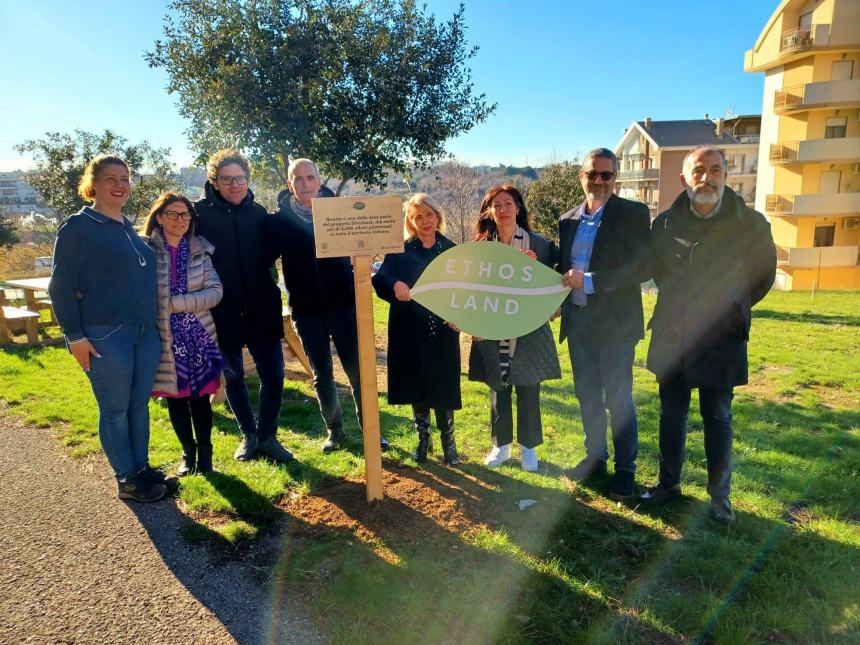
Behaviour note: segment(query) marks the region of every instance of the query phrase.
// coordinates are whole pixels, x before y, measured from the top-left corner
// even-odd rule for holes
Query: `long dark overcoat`
[[[545,380],[561,378],[560,366],[555,343],[548,322],[535,330],[517,339],[514,355],[511,359],[507,382],[511,385],[531,385],[538,384]],[[485,383],[494,390],[501,391],[503,387],[499,357],[499,342],[495,340],[472,340],[469,364],[469,380]],[[530,242],[530,249],[536,253],[537,261],[555,270],[558,257],[558,250],[554,243],[533,232],[529,232]]]
[[[388,330],[388,401],[392,404],[418,403],[430,408],[461,409],[459,333],[454,331],[437,316],[415,301],[401,302],[394,297],[394,283],[401,281],[412,287],[425,269],[437,256],[455,244],[450,240],[437,232],[435,245],[427,250],[415,237],[405,243],[405,253],[387,254],[382,265],[372,280],[376,293],[390,304]]]
[[[660,214],[653,222],[651,233],[653,273],[659,292],[653,316],[649,324],[652,333],[646,365],[661,383],[682,375],[689,387],[725,388],[748,383],[747,345],[751,323],[751,308],[766,295],[775,280],[776,254],[769,224],[763,215],[746,206],[734,192],[726,187],[719,212],[711,218],[703,219],[693,214],[686,192],[682,193],[668,210]]]

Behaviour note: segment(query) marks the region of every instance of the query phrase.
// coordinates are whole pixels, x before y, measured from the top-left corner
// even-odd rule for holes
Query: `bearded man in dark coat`
[[[712,147],[698,147],[685,156],[681,180],[685,189],[671,207],[656,218],[651,227],[652,271],[659,293],[651,323],[652,334],[646,366],[657,376],[661,406],[659,432],[660,456],[660,481],[641,496],[644,503],[660,504],[681,495],[680,482],[687,431],[687,419],[692,389],[698,389],[703,422],[712,518],[727,524],[735,519],[729,498],[731,482],[733,429],[731,407],[734,387],[748,383],[747,346],[751,323],[751,308],[766,295],[775,280],[776,254],[769,223],[763,215],[746,206],[740,197],[725,186],[727,171],[725,153]]]

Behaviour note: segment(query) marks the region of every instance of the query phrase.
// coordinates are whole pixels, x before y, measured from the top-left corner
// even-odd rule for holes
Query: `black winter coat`
[[[271,270],[273,262],[266,252],[263,243],[264,223],[269,217],[265,209],[255,202],[251,190],[238,206],[225,201],[208,181],[204,188],[204,198],[195,203],[198,219],[195,232],[214,244],[213,265],[223,285],[223,297],[220,303],[211,309],[215,322],[220,346],[226,349],[237,349],[251,342],[273,342],[283,337],[283,326],[281,296]]]
[[[559,361],[555,343],[548,322],[535,330],[517,339],[514,355],[511,360],[508,376],[508,385],[531,385],[538,384],[545,380],[561,378],[561,374]],[[499,392],[504,387],[499,360],[499,340],[473,340],[469,360],[469,379],[486,383],[491,388]],[[558,258],[558,250],[554,243],[533,232],[529,232],[530,240],[530,249],[536,253],[537,261],[555,270]]]
[[[452,330],[444,321],[415,301],[401,302],[394,297],[394,283],[401,281],[412,287],[429,264],[440,254],[455,245],[447,238],[437,232],[435,247],[425,249],[419,239],[414,238],[407,241],[404,253],[386,255],[383,264],[372,280],[377,295],[390,303],[388,329],[388,401],[392,404],[418,403],[430,408],[461,409],[459,333]]]
[[[355,307],[353,271],[349,257],[342,257],[317,259],[316,254],[313,224],[296,214],[290,206],[290,191],[284,190],[278,196],[279,211],[266,221],[266,245],[274,257],[281,257],[285,283],[289,296],[289,307],[294,314],[328,312]],[[323,187],[319,194],[323,197],[335,196],[329,188]]]
[[[595,293],[587,295],[587,305],[581,313],[580,320],[584,321],[586,337],[598,339],[602,342],[636,342],[644,337],[644,321],[641,294],[641,283],[650,279],[649,252],[649,237],[650,217],[648,209],[644,204],[612,195],[605,206],[594,242],[588,270],[592,275]],[[571,247],[580,221],[579,217],[580,207],[576,208],[561,216],[559,223],[559,272],[566,273],[571,267]],[[562,305],[562,319],[560,327],[560,342],[564,342],[568,332],[568,321],[573,305],[569,296]]]
[[[751,307],[763,298],[772,286],[775,276],[776,254],[769,224],[763,215],[746,206],[734,192],[726,187],[719,212],[711,218],[701,219],[690,211],[690,201],[685,192],[678,197],[670,208],[653,220],[651,236],[654,278],[659,290],[653,317],[649,324],[653,334],[648,353],[647,366],[661,383],[682,375],[689,387],[730,387],[748,383],[747,343],[751,324]]]

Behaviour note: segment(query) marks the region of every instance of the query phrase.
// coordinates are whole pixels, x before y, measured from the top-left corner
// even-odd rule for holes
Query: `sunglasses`
[[[167,219],[175,221],[180,219],[184,221],[191,221],[193,215],[188,211],[164,211],[163,214]]]
[[[247,177],[243,175],[231,176],[225,176],[216,177],[218,182],[224,185],[233,185],[231,184],[243,185],[247,184]]]
[[[603,181],[607,182],[615,177],[616,173],[611,171],[589,171],[584,173],[589,181],[595,181],[599,177]]]

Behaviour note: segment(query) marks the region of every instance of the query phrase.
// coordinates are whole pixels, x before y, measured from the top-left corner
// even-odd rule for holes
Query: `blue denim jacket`
[[[124,219],[120,222],[101,214],[89,207],[84,207],[81,211],[65,219],[59,227],[54,252],[53,267],[49,291],[55,315],[68,341],[72,342],[85,337],[83,329],[84,325],[107,324],[155,324],[157,311],[157,284],[154,252],[139,238],[130,221]]]

